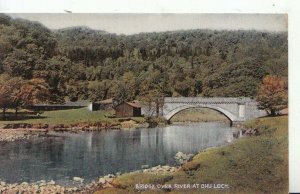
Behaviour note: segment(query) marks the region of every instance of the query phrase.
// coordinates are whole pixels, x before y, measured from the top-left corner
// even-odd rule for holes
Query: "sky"
[[[63,13],[47,13],[40,14],[34,13],[26,13],[24,14],[19,13],[15,14],[7,14],[14,18],[21,18],[39,22],[51,29],[58,29],[77,26],[86,26],[98,30],[103,30],[112,33],[129,35],[130,34],[134,34],[142,32],[157,32],[179,30],[199,29],[236,30],[249,30],[272,31],[287,31],[287,15],[283,14],[85,14]]]

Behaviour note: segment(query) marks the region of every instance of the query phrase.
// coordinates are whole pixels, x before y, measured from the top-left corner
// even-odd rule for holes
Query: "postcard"
[[[289,193],[288,83],[289,79],[288,42],[288,14],[222,13],[76,13],[66,9],[64,13],[2,13],[0,17],[0,193],[202,193]]]

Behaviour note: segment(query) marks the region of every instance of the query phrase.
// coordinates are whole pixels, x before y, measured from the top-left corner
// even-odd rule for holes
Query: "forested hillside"
[[[40,85],[48,88],[50,96],[48,100],[53,102],[84,99],[99,100],[114,97],[121,101],[139,98],[149,95],[164,96],[203,96],[207,97],[220,96],[226,97],[249,96],[254,97],[263,77],[269,74],[287,77],[288,69],[288,49],[287,32],[278,33],[251,31],[228,31],[196,30],[178,31],[155,33],[144,33],[133,35],[118,35],[94,30],[84,27],[77,27],[51,31],[40,24],[18,19],[13,19],[5,15],[0,15],[0,79],[2,83],[15,77],[25,82],[29,80],[44,80],[44,82],[39,81]]]

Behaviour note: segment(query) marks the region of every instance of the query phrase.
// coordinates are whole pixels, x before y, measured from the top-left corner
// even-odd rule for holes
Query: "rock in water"
[[[83,178],[77,177],[73,177],[73,180],[77,182],[81,182],[81,183],[85,180]]]
[[[6,182],[2,181],[0,183],[1,186],[5,186],[6,184]]]
[[[121,172],[117,172],[116,175],[116,176],[120,176],[122,173]]]
[[[99,181],[97,181],[101,184],[105,184],[106,183],[106,179],[104,178],[99,178]]]
[[[148,169],[149,167],[149,165],[142,165],[141,168],[144,169]]]
[[[180,165],[181,165],[191,160],[194,155],[195,154],[185,154],[181,152],[178,152],[175,156],[175,158],[174,156],[176,162]]]
[[[111,174],[106,175],[109,177],[107,178],[115,178],[115,175]]]
[[[50,185],[55,185],[55,181],[51,180],[51,181],[47,183]]]

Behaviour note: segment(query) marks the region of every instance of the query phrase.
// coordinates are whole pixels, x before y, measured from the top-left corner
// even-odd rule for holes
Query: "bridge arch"
[[[167,113],[164,117],[169,124],[171,118],[178,113],[184,110],[194,108],[206,108],[214,110],[220,113],[226,117],[227,117],[230,122],[230,126],[232,126],[232,123],[237,120],[237,118],[234,114],[227,110],[218,106],[212,105],[186,105],[188,104],[179,106],[172,110]]]

